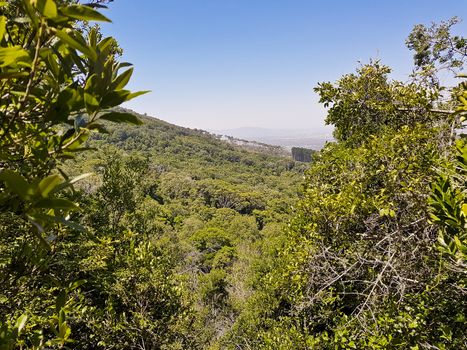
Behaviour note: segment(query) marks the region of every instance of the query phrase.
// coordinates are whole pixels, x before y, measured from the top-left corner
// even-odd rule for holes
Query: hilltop
[[[235,166],[236,171],[243,167],[250,168],[257,166],[265,171],[271,171],[277,174],[284,170],[290,170],[300,165],[292,160],[291,153],[279,146],[274,146],[263,143],[218,135],[199,129],[192,129],[175,125],[154,117],[143,115],[127,109],[119,108],[119,111],[129,112],[135,115],[144,123],[140,126],[106,123],[105,127],[109,133],[94,134],[91,139],[93,143],[100,143],[113,145],[123,150],[130,151],[139,151],[151,154],[153,161],[162,165],[178,168],[184,168],[190,165],[202,165],[205,171],[221,165],[229,167]],[[299,173],[305,168],[298,169]]]

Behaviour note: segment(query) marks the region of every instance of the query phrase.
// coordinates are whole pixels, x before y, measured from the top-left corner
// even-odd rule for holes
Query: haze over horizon
[[[105,34],[115,36],[124,51],[123,59],[135,64],[135,71],[129,88],[135,90],[153,90],[124,106],[180,126],[209,130],[221,130],[245,127],[257,127],[277,129],[323,129],[325,110],[319,103],[313,88],[320,81],[335,81],[343,74],[353,72],[360,62],[366,62],[375,57],[393,68],[393,78],[406,81],[411,71],[412,55],[403,43],[415,24],[446,20],[459,13],[467,13],[467,4],[451,0],[442,3],[434,1],[395,1],[376,4],[367,0],[353,2],[339,1],[328,3],[315,1],[295,0],[285,3],[274,3],[264,0],[237,0],[190,2],[179,0],[141,0],[137,2],[119,0],[110,4],[106,13],[115,23],[102,25]],[[454,29],[459,33],[467,29],[467,18]]]

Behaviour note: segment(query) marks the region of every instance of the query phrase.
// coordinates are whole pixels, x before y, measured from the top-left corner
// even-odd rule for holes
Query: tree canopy
[[[319,83],[315,90],[328,111],[326,122],[335,127],[335,140],[316,153],[306,149],[293,149],[294,156],[312,163],[297,162],[269,146],[256,149],[229,144],[204,131],[183,128],[121,108],[122,103],[143,94],[126,89],[134,70],[129,63],[119,61],[122,50],[114,38],[104,38],[95,22],[110,20],[102,13],[109,1],[17,0],[0,3],[0,317],[0,349],[317,349],[462,349],[467,347],[467,305],[466,292],[467,252],[467,149],[464,132],[467,109],[467,82],[452,88],[443,85],[437,74],[442,68],[460,74],[466,55],[466,40],[451,33],[457,18],[439,24],[415,26],[406,43],[414,53],[414,73],[408,82],[392,80],[390,67],[373,60],[335,82]]]

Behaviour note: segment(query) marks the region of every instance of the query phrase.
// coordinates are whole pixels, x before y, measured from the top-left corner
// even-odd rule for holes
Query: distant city
[[[238,139],[263,143],[276,146],[280,146],[290,150],[293,147],[300,147],[318,150],[324,146],[326,142],[333,141],[332,130],[331,128],[323,128],[319,130],[305,129],[274,129],[251,127],[242,127],[242,128],[222,130],[209,130],[209,132],[219,135],[231,136]]]

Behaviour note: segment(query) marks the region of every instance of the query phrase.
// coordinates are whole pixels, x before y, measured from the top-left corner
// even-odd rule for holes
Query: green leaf
[[[97,46],[98,50],[101,52],[110,51],[111,45],[114,44],[116,45],[116,42],[114,38],[112,37],[108,37],[99,42],[99,43]]]
[[[40,239],[41,243],[42,244],[46,243],[45,244],[46,249],[50,248],[49,244],[45,241],[41,234],[41,233],[45,232],[45,230],[42,224],[40,224],[36,218],[37,215],[35,213],[34,217],[30,216],[31,215],[26,215],[26,217],[35,227],[37,231],[36,234],[36,236]]]
[[[77,139],[71,144],[67,146],[67,147],[63,150],[67,152],[76,150],[85,142],[86,142],[90,135],[89,134],[91,133],[87,132],[85,133],[81,133]]]
[[[97,85],[97,82],[98,78],[96,73],[93,74],[87,78],[86,83],[84,89],[84,91],[92,91],[96,89]]]
[[[24,328],[26,324],[28,317],[26,314],[22,314],[17,320],[15,324],[15,327],[17,331],[18,336]]]
[[[82,174],[70,180],[63,182],[58,186],[57,186],[53,192],[57,192],[64,189],[68,187],[72,187],[73,184],[81,180],[90,176],[95,175],[92,173],[84,173],[86,174]]]
[[[108,130],[101,124],[97,123],[92,123],[87,126],[87,129],[92,130],[94,130],[100,133],[107,134],[109,134]]]
[[[87,21],[97,21],[112,22],[110,20],[99,12],[95,10],[88,6],[78,5],[71,5],[60,9],[61,13],[71,18]]]
[[[40,181],[38,188],[39,193],[43,198],[47,198],[50,192],[52,192],[56,187],[62,183],[62,178],[58,175],[55,174],[47,177]]]
[[[12,22],[20,24],[29,23],[31,23],[31,19],[27,17],[17,17],[12,19]]]
[[[4,16],[0,16],[0,42],[3,38],[5,33],[6,27],[6,17]]]
[[[127,123],[137,125],[142,125],[143,123],[138,117],[133,114],[129,113],[115,112],[110,112],[100,116],[100,119],[108,120],[113,122],[120,123]]]
[[[114,91],[107,94],[102,98],[101,105],[102,108],[108,108],[117,106],[121,104],[126,101],[131,92],[127,90],[116,90],[118,91]]]
[[[37,231],[33,231],[36,237],[39,241],[41,247],[46,250],[51,250],[51,248],[50,244],[46,241],[42,235],[42,234],[45,230],[42,224],[40,224],[36,218],[39,215],[34,215],[34,217],[30,215],[26,215],[26,217],[29,221],[29,222],[33,224]]]
[[[81,52],[93,61],[97,61],[97,54],[92,48],[85,45],[84,45],[77,40],[72,37],[62,30],[56,30],[56,36],[60,38],[63,43],[67,44],[71,47]]]
[[[76,130],[73,128],[69,128],[62,136],[61,134],[60,141],[60,146],[67,143],[67,142],[71,142],[71,141],[76,134]]]
[[[108,108],[117,106],[123,103],[139,96],[147,93],[151,91],[140,91],[132,93],[130,91],[126,90],[116,90],[104,96],[102,100],[101,107],[104,108]]]
[[[58,198],[43,198],[36,202],[34,206],[36,208],[57,209],[75,210],[79,210],[78,206],[72,202],[66,199]]]
[[[124,88],[128,83],[133,73],[133,68],[131,68],[120,74],[112,83],[114,91],[115,90],[120,90]]]
[[[81,231],[82,232],[86,231],[85,227],[79,224],[72,221],[66,220],[64,218],[58,217],[53,217],[56,222],[68,227],[77,231]]]
[[[92,27],[88,34],[88,41],[91,47],[96,48],[97,46],[98,33],[96,27]]]
[[[137,97],[148,93],[152,91],[149,90],[144,90],[146,91],[139,91],[129,94],[126,100],[127,101],[128,101]]]
[[[36,0],[36,7],[40,13],[44,16],[48,18],[52,18],[57,17],[57,7],[54,1],[52,0]]]
[[[117,69],[118,70],[126,67],[130,67],[134,65],[128,62],[120,62],[119,64],[118,62]]]
[[[0,68],[3,67],[9,66],[14,64],[15,66],[18,62],[22,61],[26,61],[30,58],[28,52],[21,47],[19,46],[11,46],[13,47],[0,48]]]
[[[48,52],[46,58],[46,62],[50,71],[51,71],[56,79],[60,78],[59,77],[60,72],[60,68],[57,62],[56,57],[52,52]]]
[[[78,231],[85,231],[86,229],[81,225],[77,223],[67,220],[62,217],[36,213],[33,217],[29,217],[27,218],[31,221],[36,221],[40,220],[44,222],[53,222],[58,223],[71,228]]]
[[[62,307],[59,312],[58,323],[59,321],[59,328],[66,320],[66,316],[64,311]]]
[[[29,76],[29,73],[25,72],[11,71],[13,72],[4,72],[0,73],[0,79],[3,80],[13,79],[20,78],[24,78]]]
[[[14,193],[21,197],[24,200],[28,200],[34,195],[34,191],[31,185],[26,181],[24,177],[17,173],[13,171],[9,170],[3,170],[0,174],[0,181],[4,181],[6,186]]]
[[[56,301],[56,311],[59,312],[65,306],[67,299],[67,295],[65,291],[63,290],[61,290],[58,295]]]
[[[66,322],[63,322],[59,324],[59,338],[66,340],[68,339],[71,333],[71,329],[67,324]]]
[[[81,110],[84,106],[84,102],[79,93],[79,90],[73,86],[69,86],[60,92],[58,96],[56,101],[52,105],[52,107],[47,115],[47,119],[56,122],[67,122],[71,110]]]
[[[79,281],[74,281],[74,282],[70,284],[69,289],[70,290],[74,290],[78,288],[82,285],[83,285],[88,282],[85,280],[77,280]]]
[[[84,94],[84,100],[87,112],[90,114],[91,114],[96,111],[99,107],[99,103],[97,99],[92,95],[86,92]]]
[[[87,112],[91,114],[98,109],[100,104],[99,103],[98,99],[93,94],[93,93],[96,89],[97,81],[97,76],[96,74],[92,74],[87,80],[84,89],[84,100]]]
[[[22,2],[24,6],[24,8],[27,14],[28,20],[31,20],[34,26],[37,28],[39,23],[38,18],[38,16],[37,16],[30,0],[23,0]]]
[[[90,176],[94,175],[94,173],[84,173],[86,174],[82,174],[76,177],[69,181],[68,180],[68,184],[73,184],[81,180]]]

